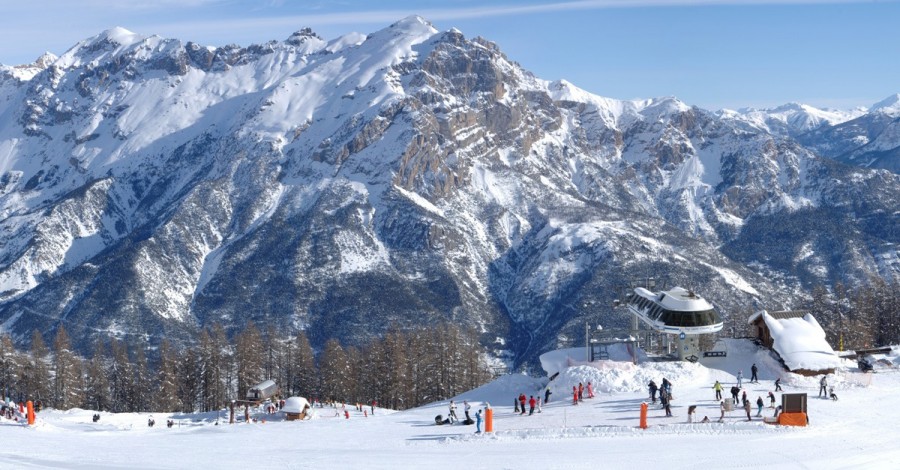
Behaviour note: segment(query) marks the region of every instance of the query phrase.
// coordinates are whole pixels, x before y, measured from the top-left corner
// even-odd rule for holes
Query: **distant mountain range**
[[[38,328],[48,339],[61,324],[84,350],[95,337],[115,336],[155,343],[161,338],[191,342],[198,329],[215,322],[237,330],[250,321],[287,330],[305,329],[315,347],[334,337],[358,345],[390,328],[450,320],[476,329],[494,352],[516,364],[533,360],[562,336],[576,337],[586,321],[612,326],[626,323],[626,314],[611,307],[624,285],[637,278],[660,277],[697,290],[737,322],[756,308],[790,308],[813,286],[900,279],[898,253],[900,95],[869,108],[840,113],[794,104],[768,110],[707,111],[670,98],[626,102],[592,95],[564,81],[542,81],[505,56],[494,43],[453,30],[440,32],[421,17],[410,17],[369,35],[352,34],[328,41],[305,28],[285,40],[244,47],[211,47],[113,29],[81,42],[59,57],[45,55],[29,66],[0,67],[0,298],[0,325],[22,344]]]

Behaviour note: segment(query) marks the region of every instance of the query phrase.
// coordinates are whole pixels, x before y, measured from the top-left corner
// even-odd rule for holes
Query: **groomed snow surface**
[[[838,372],[827,377],[840,400],[817,399],[818,377],[803,377],[782,371],[770,354],[745,340],[726,340],[728,357],[706,359],[699,364],[648,361],[642,354],[636,366],[622,350],[612,355],[614,360],[584,364],[583,349],[557,352],[543,365],[568,364],[550,384],[551,402],[533,416],[514,414],[512,400],[517,394],[542,395],[547,379],[510,374],[456,398],[462,418],[464,399],[473,405],[472,414],[488,400],[494,409],[494,434],[475,435],[475,425],[434,425],[434,416],[447,414],[447,401],[399,413],[379,408],[369,417],[349,406],[349,420],[334,408],[316,408],[313,420],[286,422],[279,416],[255,411],[257,423],[226,425],[226,412],[217,426],[215,414],[153,414],[157,426],[147,428],[148,413],[102,413],[98,423],[92,423],[93,410],[41,411],[35,426],[28,427],[4,418],[0,422],[0,468],[150,469],[165,468],[418,468],[560,469],[619,468],[637,469],[804,468],[820,470],[837,468],[900,469],[900,450],[895,429],[900,413],[895,403],[900,384],[898,351],[882,357],[874,374],[859,374],[853,361],[844,361]],[[765,397],[779,375],[785,392],[808,392],[810,427],[798,428],[769,425],[755,417],[757,396]],[[741,409],[729,413],[723,423],[716,423],[719,413],[712,386],[716,379],[723,383],[726,396],[738,371],[743,370],[744,388],[754,405],[750,423]],[[639,404],[647,399],[646,384],[651,378],[660,384],[664,376],[674,384],[673,418],[651,404],[648,430],[639,429]],[[571,385],[590,381],[596,387],[596,397],[572,406]],[[697,420],[707,416],[714,422],[687,424],[687,407],[698,404]],[[760,383],[747,384],[753,362],[760,368]],[[176,421],[172,429],[165,426],[168,418]],[[763,417],[774,413],[765,407]]]

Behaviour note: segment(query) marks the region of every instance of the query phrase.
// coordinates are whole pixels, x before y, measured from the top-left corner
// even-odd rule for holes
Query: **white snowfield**
[[[635,366],[621,350],[611,360],[567,367],[550,383],[551,401],[532,416],[513,413],[512,399],[520,393],[542,396],[548,379],[508,374],[487,385],[455,397],[462,420],[464,399],[473,404],[472,415],[489,401],[494,411],[494,434],[475,434],[475,425],[434,425],[434,416],[447,414],[447,401],[397,413],[379,408],[369,417],[348,404],[350,419],[334,408],[316,408],[313,420],[286,422],[279,416],[254,412],[257,423],[228,425],[224,411],[219,426],[214,413],[184,415],[154,413],[155,427],[147,428],[148,413],[102,414],[98,423],[92,423],[90,410],[42,411],[31,428],[6,419],[0,420],[0,468],[145,469],[253,468],[528,469],[692,469],[751,468],[782,469],[900,469],[900,450],[895,429],[900,413],[894,404],[900,385],[898,350],[882,358],[873,375],[858,374],[854,362],[844,361],[838,373],[827,377],[840,400],[817,399],[818,377],[803,377],[784,372],[769,353],[744,340],[728,340],[728,358],[707,359],[700,364],[640,361]],[[762,416],[773,416],[766,395],[779,375],[785,391],[808,393],[810,426],[804,428],[769,425],[756,416],[756,398],[761,395],[767,403]],[[745,374],[744,388],[754,405],[749,423],[743,410],[732,411],[718,424],[719,410],[712,386],[716,379],[723,383],[726,397],[739,369]],[[639,405],[648,398],[645,385],[651,378],[659,384],[664,377],[674,383],[673,417],[667,418],[657,404],[650,406],[649,429],[639,429]],[[591,381],[597,394],[574,407],[571,395],[572,386]],[[698,405],[697,420],[707,415],[713,422],[687,424],[687,406]],[[584,350],[561,351],[556,358],[571,356],[573,365],[583,361]],[[760,383],[747,384],[753,362],[759,366]],[[176,422],[172,429],[165,426],[169,418]]]

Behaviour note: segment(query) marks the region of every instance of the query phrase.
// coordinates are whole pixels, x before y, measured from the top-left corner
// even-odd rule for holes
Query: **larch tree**
[[[49,351],[39,330],[34,330],[32,336],[30,354],[27,359],[22,381],[27,397],[42,404],[51,397],[51,377],[50,366],[48,362]]]
[[[168,341],[164,339],[161,343],[159,349],[159,355],[155,376],[156,387],[152,403],[153,409],[164,412],[176,411],[179,406],[179,394],[178,359],[177,355]]]
[[[261,336],[259,331],[251,321],[247,326],[237,337],[235,341],[235,364],[237,372],[237,392],[239,397],[245,397],[249,389],[263,380],[264,376],[264,364],[265,360]]]
[[[55,408],[64,409],[69,409],[81,403],[81,390],[79,386],[82,382],[80,358],[71,350],[71,343],[64,326],[59,325],[53,344],[54,354],[54,371],[53,400]]]

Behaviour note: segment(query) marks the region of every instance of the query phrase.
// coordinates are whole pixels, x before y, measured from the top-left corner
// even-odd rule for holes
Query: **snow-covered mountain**
[[[99,334],[189,340],[201,326],[217,322],[237,328],[249,321],[289,329],[305,328],[315,345],[335,336],[352,345],[392,327],[450,319],[478,329],[486,343],[513,352],[518,361],[532,360],[563,332],[576,331],[586,317],[609,325],[623,322],[625,314],[608,308],[627,280],[657,275],[698,289],[728,316],[758,306],[791,306],[797,286],[898,278],[900,266],[896,250],[900,179],[896,173],[845,166],[820,157],[793,132],[775,131],[768,120],[705,111],[670,98],[627,102],[594,96],[566,82],[542,81],[509,59],[491,42],[452,30],[441,33],[421,17],[410,17],[367,36],[352,34],[328,41],[305,28],[283,41],[216,48],[113,29],[81,42],[58,58],[48,55],[29,67],[0,67],[0,271],[0,319],[3,329],[26,341],[34,328],[49,333],[61,324],[83,345]]]
[[[728,119],[755,130],[761,130],[772,134],[790,136],[819,155],[831,158],[847,164],[867,168],[884,168],[896,173],[900,172],[900,94],[895,94],[867,108],[859,108],[849,111],[819,109],[811,106],[792,103],[772,109],[746,109],[738,111],[722,110],[717,114],[724,119]]]

